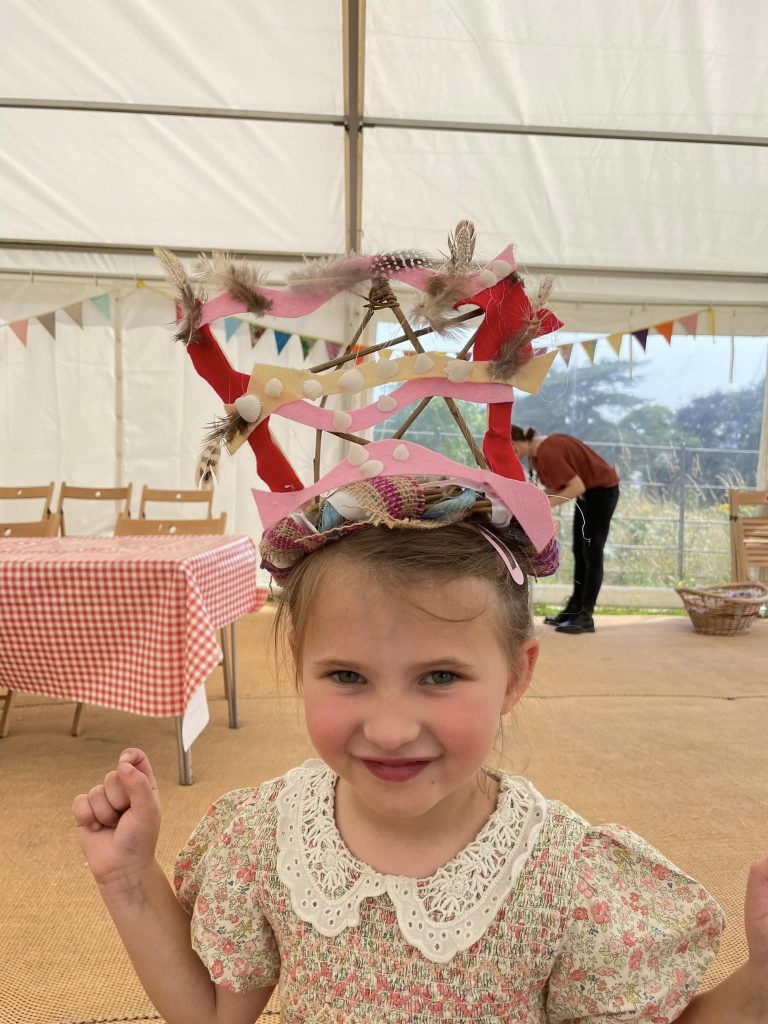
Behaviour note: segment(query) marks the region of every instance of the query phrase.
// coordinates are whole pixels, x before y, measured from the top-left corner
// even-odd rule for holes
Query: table
[[[209,721],[203,682],[223,658],[216,630],[230,628],[231,641],[224,644],[225,668],[230,668],[228,694],[231,727],[237,727],[234,633],[235,619],[262,606],[268,593],[256,583],[257,552],[251,539],[243,536],[164,535],[116,537],[10,538],[0,540],[0,681],[10,689],[103,706],[139,714],[176,718],[180,783],[192,783],[190,745]]]

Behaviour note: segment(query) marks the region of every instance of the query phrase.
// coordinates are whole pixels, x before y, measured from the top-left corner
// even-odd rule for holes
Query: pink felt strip
[[[303,290],[293,290],[289,287],[283,288],[262,287],[257,290],[272,302],[268,315],[292,318],[306,315],[321,307],[342,289],[336,288],[320,289],[310,292]],[[200,323],[204,325],[226,316],[247,312],[247,306],[225,293],[202,305]],[[406,283],[419,290],[424,291],[436,272],[427,268],[416,267],[397,271],[389,275],[390,279]],[[514,270],[515,264],[513,247],[509,245],[492,262],[502,260],[508,263]],[[478,284],[472,295],[487,288]],[[361,261],[372,261],[373,257],[360,257]],[[463,301],[471,302],[471,294]]]
[[[368,444],[364,450],[368,460],[361,466],[354,466],[345,459],[318,481],[302,490],[286,493],[268,492],[251,489],[265,530],[321,494],[376,476],[400,476],[455,477],[482,492],[494,494],[518,521],[538,552],[554,537],[555,528],[549,503],[545,492],[532,483],[501,476],[489,470],[465,466],[416,444],[396,439],[386,439]],[[395,457],[395,452],[406,455],[405,459]]]
[[[514,394],[513,386],[496,383],[473,382],[455,383],[446,378],[422,378],[405,382],[395,390],[387,395],[398,403],[391,411],[383,411],[374,403],[348,412],[351,418],[350,429],[363,430],[378,424],[413,402],[428,396],[444,396],[484,404],[512,402]],[[329,431],[335,430],[333,423],[334,410],[321,408],[304,400],[297,400],[275,409],[273,415],[279,415],[314,428]]]

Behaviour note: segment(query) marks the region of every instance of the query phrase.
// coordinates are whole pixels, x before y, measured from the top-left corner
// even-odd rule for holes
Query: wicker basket
[[[704,588],[676,588],[692,622],[695,631],[702,634],[723,636],[747,633],[762,604],[768,603],[768,586],[754,582],[733,582],[726,584],[709,586]]]

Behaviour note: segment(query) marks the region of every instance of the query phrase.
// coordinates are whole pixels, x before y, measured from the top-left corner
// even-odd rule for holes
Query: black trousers
[[[583,611],[589,614],[593,612],[603,580],[603,550],[608,537],[611,520],[619,499],[619,486],[590,488],[577,499],[573,522],[573,537],[574,577],[573,592],[564,610],[573,614]]]

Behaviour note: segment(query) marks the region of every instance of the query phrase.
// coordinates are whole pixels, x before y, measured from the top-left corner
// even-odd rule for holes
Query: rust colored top
[[[619,477],[614,467],[601,458],[594,450],[576,438],[563,434],[552,434],[542,440],[532,461],[533,468],[542,484],[551,491],[559,491],[576,476],[580,477],[587,490],[600,487],[608,488],[619,485]]]

